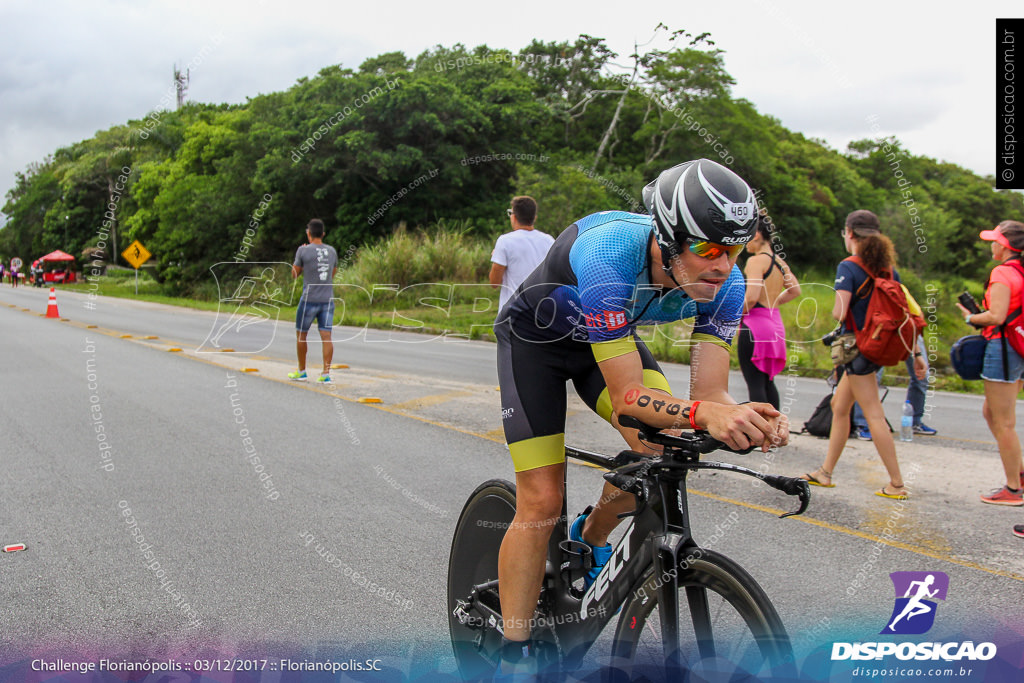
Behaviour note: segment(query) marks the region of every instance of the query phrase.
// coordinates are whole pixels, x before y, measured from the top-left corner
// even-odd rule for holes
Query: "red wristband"
[[[690,408],[689,417],[690,425],[694,430],[698,430],[699,428],[696,422],[695,417],[697,409],[701,402],[702,401],[698,400],[693,403]]]

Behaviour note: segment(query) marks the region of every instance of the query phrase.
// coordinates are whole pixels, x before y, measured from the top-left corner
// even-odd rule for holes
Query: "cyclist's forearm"
[[[663,429],[692,429],[695,423],[699,429],[704,427],[701,421],[691,422],[691,415],[694,405],[701,401],[690,401],[677,398],[665,393],[644,388],[628,390],[619,405],[614,406],[616,414],[631,416],[649,425]]]

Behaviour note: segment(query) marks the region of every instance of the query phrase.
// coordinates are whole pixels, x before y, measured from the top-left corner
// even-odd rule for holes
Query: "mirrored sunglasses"
[[[712,260],[716,259],[724,253],[731,259],[737,258],[746,245],[741,244],[735,245],[724,245],[707,241],[688,240],[688,247],[691,252],[705,259]]]

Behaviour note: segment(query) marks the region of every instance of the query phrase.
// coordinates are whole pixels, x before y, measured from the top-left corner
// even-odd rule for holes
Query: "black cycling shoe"
[[[503,643],[498,667],[492,677],[492,683],[526,683],[536,680],[539,673],[539,668],[536,646],[532,641],[509,641],[503,638]]]

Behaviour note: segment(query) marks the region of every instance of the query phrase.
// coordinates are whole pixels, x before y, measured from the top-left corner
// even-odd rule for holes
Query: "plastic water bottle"
[[[901,419],[900,440],[904,442],[911,442],[913,438],[913,407],[908,399],[904,404]]]

